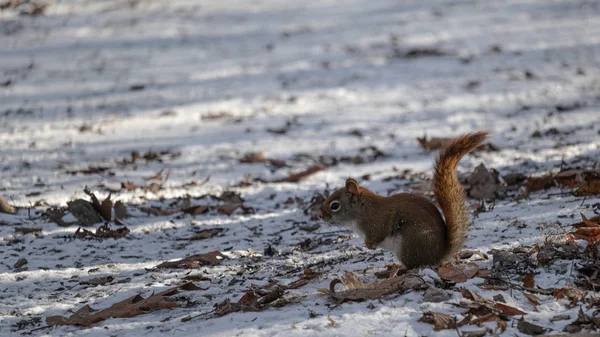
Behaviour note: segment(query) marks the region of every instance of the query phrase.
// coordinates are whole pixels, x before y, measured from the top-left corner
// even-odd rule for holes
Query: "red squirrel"
[[[451,257],[463,247],[469,223],[469,214],[465,194],[455,172],[456,165],[464,155],[482,143],[488,136],[487,130],[463,135],[451,141],[440,153],[435,165],[433,183],[434,195],[443,213],[444,219],[435,204],[423,196],[409,193],[402,193],[384,197],[359,186],[356,180],[351,178],[347,180],[344,187],[334,192],[320,207],[319,217],[326,223],[345,226],[364,238],[366,247],[372,249],[379,247],[393,252],[399,261],[409,269],[429,265],[437,265]]]

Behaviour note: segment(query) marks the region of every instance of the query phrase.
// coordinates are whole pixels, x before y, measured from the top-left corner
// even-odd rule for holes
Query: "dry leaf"
[[[206,290],[209,288],[203,288],[199,287],[192,282],[188,282],[178,287],[179,289],[187,291],[195,291],[202,290]]]
[[[520,332],[529,335],[544,335],[547,330],[547,329],[537,325],[528,322],[523,319],[520,319],[518,323],[517,327]]]
[[[584,181],[574,193],[577,196],[587,196],[596,195],[600,194],[600,173],[596,171],[588,171],[583,173],[584,177]]]
[[[528,177],[525,183],[526,184],[526,188],[528,193],[534,192],[550,188],[551,187],[555,186],[554,177],[551,175],[545,175],[547,176],[537,177]]]
[[[225,229],[223,228],[211,228],[209,229],[202,230],[200,231],[195,233],[189,240],[201,240],[214,237],[215,236],[225,231]]]
[[[583,170],[568,170],[557,173],[554,178],[557,183],[562,186],[569,188],[574,188],[578,186],[583,180],[582,174]]]
[[[575,305],[586,297],[586,292],[576,288],[572,288],[568,287],[569,288],[555,288],[553,293],[554,299],[559,300],[565,298],[565,297],[569,299],[571,305]]]
[[[197,205],[199,206],[194,206],[184,209],[183,210],[184,213],[195,215],[203,214],[207,212],[208,212],[209,208],[208,206],[202,205]]]
[[[275,183],[284,182],[289,182],[296,183],[309,176],[313,174],[323,170],[323,167],[319,166],[313,166],[305,170],[294,174],[290,174],[288,177],[271,181],[271,182]]]
[[[201,275],[190,275],[183,277],[183,280],[190,281],[198,282],[199,281],[210,281],[211,279],[205,276]]]
[[[457,329],[456,319],[449,315],[442,313],[428,311],[430,312],[424,312],[423,316],[417,321],[434,325],[434,330],[437,331],[447,329]]]
[[[377,299],[388,294],[426,288],[425,282],[418,276],[411,274],[407,274],[388,279],[366,284],[362,282],[351,272],[346,272],[342,278],[344,281],[335,278],[330,284],[329,289],[318,289],[318,292],[328,295],[335,300],[340,302],[353,301],[361,301],[369,299]],[[339,292],[335,291],[335,286],[341,283],[345,284],[348,290]]]
[[[95,195],[95,194],[90,191],[86,186],[83,191],[92,199],[92,204],[95,210],[107,221],[111,221],[112,217],[112,205],[111,196],[110,192],[108,196],[101,204]]]
[[[590,245],[596,243],[594,242],[600,241],[600,225],[588,219],[582,214],[581,214],[583,225],[583,227],[579,227],[573,232],[569,233],[569,238],[580,239],[587,241]]]
[[[448,280],[459,283],[464,282],[471,278],[475,277],[479,269],[478,265],[472,262],[468,263],[459,265],[446,264],[442,266],[438,269],[438,275],[443,279]]]
[[[122,201],[118,201],[114,204],[115,220],[123,220],[129,218],[129,215],[125,206]]]
[[[110,276],[91,278],[93,279],[85,280],[80,282],[81,285],[92,285],[96,286],[101,285],[112,282],[114,279],[114,277],[109,275]]]
[[[81,226],[91,226],[97,223],[102,222],[102,218],[99,215],[94,205],[86,200],[80,199],[76,199],[78,200],[71,201],[67,203],[68,209],[74,217],[79,221],[75,223]],[[52,220],[63,226],[69,225],[62,220],[62,216],[59,212],[55,212],[56,214],[51,215]]]
[[[502,303],[496,303],[495,306],[499,309],[500,309],[503,314],[507,316],[526,315],[527,313],[521,310],[507,305]]]
[[[122,182],[121,184],[121,188],[127,190],[127,191],[131,191],[135,190],[138,186],[130,182]]]
[[[217,206],[217,211],[219,214],[230,215],[241,206],[237,205],[219,205],[221,206]]]
[[[109,238],[113,238],[115,239],[122,238],[128,234],[129,234],[130,230],[126,227],[119,228],[115,230],[111,229],[109,223],[102,225],[97,229],[95,233],[92,232],[86,229],[78,228],[74,234],[77,237],[81,239],[94,239],[101,240]]]
[[[258,152],[254,153],[249,153],[239,160],[241,164],[242,163],[263,163],[267,160],[266,159],[264,152]]]
[[[165,209],[154,207],[140,207],[140,211],[145,212],[143,213],[151,214],[157,216],[165,216],[173,214],[181,211],[181,209],[179,208],[173,208]]]
[[[327,326],[330,327],[336,327],[337,325],[337,323],[330,317],[332,316],[328,316],[328,322]]]
[[[530,273],[526,274],[523,279],[523,285],[525,288],[529,288],[531,289],[535,288],[535,282],[534,275],[531,271]]]
[[[174,261],[170,261],[164,262],[156,266],[155,268],[193,268],[198,267],[204,265],[217,265],[221,263],[223,259],[228,258],[217,250],[214,250],[208,253],[191,255],[182,259]]]
[[[27,234],[34,233],[41,233],[43,229],[41,228],[31,228],[21,227],[17,227],[13,230],[15,230],[15,233]]]
[[[127,318],[148,313],[154,310],[178,307],[178,304],[167,300],[166,297],[177,293],[177,288],[172,288],[150,296],[144,299],[140,295],[136,295],[114,304],[108,308],[100,311],[97,311],[86,305],[74,313],[70,317],[58,316],[50,316],[46,318],[46,325],[78,325],[89,326],[95,323],[103,321],[110,318]]]
[[[143,178],[145,181],[154,180],[162,181],[162,174],[164,170],[165,169],[162,169],[154,175],[149,177]]]
[[[582,221],[585,225],[585,226],[593,228],[600,228],[600,224],[594,222],[586,218],[584,214],[582,213],[580,213],[581,217],[582,217]]]
[[[541,305],[540,304],[540,299],[536,296],[535,295],[523,292],[523,294],[530,304],[537,310],[537,306]]]
[[[228,299],[220,303],[214,305],[214,309],[216,316],[222,316],[234,312],[261,311],[271,303],[281,298],[284,293],[284,289],[276,285],[270,289],[258,289],[254,288],[247,291],[237,303],[233,303]]]

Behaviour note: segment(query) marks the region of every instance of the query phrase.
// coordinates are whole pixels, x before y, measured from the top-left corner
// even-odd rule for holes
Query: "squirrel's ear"
[[[358,195],[359,193],[359,186],[356,180],[350,178],[346,180],[345,187],[345,188],[347,192]]]

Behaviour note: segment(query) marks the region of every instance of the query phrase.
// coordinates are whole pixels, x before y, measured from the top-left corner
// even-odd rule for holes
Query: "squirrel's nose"
[[[319,210],[317,215],[319,219],[322,219],[322,212],[323,211]]]

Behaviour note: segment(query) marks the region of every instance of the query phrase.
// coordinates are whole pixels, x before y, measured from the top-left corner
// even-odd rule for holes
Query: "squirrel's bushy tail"
[[[469,224],[469,214],[464,190],[461,185],[456,174],[455,169],[456,165],[464,155],[482,143],[488,136],[489,132],[485,131],[479,131],[479,132],[464,134],[453,140],[441,151],[435,165],[434,180],[434,194],[437,201],[440,205],[446,221],[448,246],[445,255],[444,260],[450,257],[461,249],[466,239],[466,234]]]

